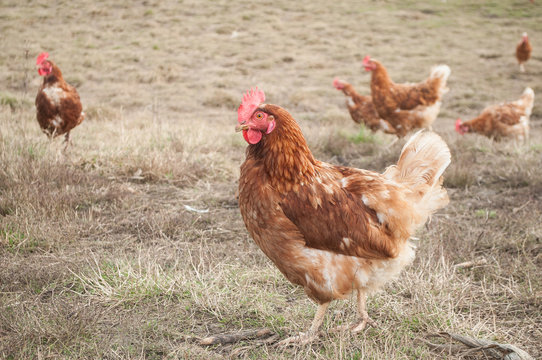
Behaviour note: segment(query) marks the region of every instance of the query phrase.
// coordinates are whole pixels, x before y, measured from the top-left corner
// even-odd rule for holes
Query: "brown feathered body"
[[[42,130],[50,137],[55,137],[64,134],[69,134],[69,132],[83,121],[85,115],[82,111],[82,107],[79,95],[74,87],[66,83],[59,68],[51,61],[47,60],[52,66],[52,70],[50,74],[46,75],[36,97],[35,103],[37,112],[37,119]]]
[[[530,59],[532,50],[532,47],[526,33],[524,33],[522,39],[518,44],[516,48],[516,58],[520,67],[520,71],[525,71],[524,67],[524,63],[525,63]]]
[[[340,87],[336,88],[342,91],[348,98],[346,105],[353,120],[359,124],[363,124],[374,132],[380,130],[386,133],[402,136],[402,132],[398,132],[390,123],[380,117],[374,105],[370,96],[365,96],[358,93],[356,91],[352,85],[344,81],[340,81]]]
[[[371,96],[376,109],[380,117],[392,124],[395,129],[400,131],[404,135],[414,129],[425,128],[430,128],[438,115],[440,108],[442,95],[447,92],[446,83],[451,71],[447,65],[440,65],[433,68],[428,79],[423,82],[416,84],[397,84],[393,82],[384,66],[379,62],[375,60],[370,60],[374,67],[371,78]]]
[[[529,125],[530,117],[534,102],[534,91],[530,88],[526,88],[521,96],[518,100],[507,103],[489,106],[484,109],[479,116],[460,125],[461,133],[469,132],[473,132],[497,139],[509,137],[522,141],[527,140],[529,133]]]
[[[408,241],[413,232],[426,222],[431,213],[446,205],[448,201],[447,193],[442,187],[441,176],[450,161],[449,149],[439,136],[430,132],[421,132],[412,137],[403,148],[397,165],[391,166],[382,174],[370,171],[333,165],[316,160],[310,151],[297,123],[287,111],[275,105],[261,104],[257,110],[265,112],[276,119],[276,127],[270,134],[264,134],[260,142],[247,148],[246,159],[241,168],[239,184],[239,204],[241,213],[249,233],[262,250],[292,283],[302,286],[309,297],[320,304],[347,297],[352,291],[372,292],[398,275],[402,268],[414,259],[414,246]]]

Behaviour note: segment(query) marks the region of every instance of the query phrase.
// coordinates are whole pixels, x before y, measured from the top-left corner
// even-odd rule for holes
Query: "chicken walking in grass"
[[[332,85],[338,90],[343,92],[348,98],[346,102],[346,105],[354,122],[359,124],[363,124],[374,132],[381,130],[386,133],[396,135],[400,137],[402,133],[398,133],[389,122],[386,121],[381,118],[375,108],[370,96],[365,96],[357,93],[353,86],[345,81],[335,78]]]
[[[393,82],[384,66],[376,60],[367,55],[362,62],[365,70],[371,72],[371,97],[379,116],[390,123],[398,133],[402,136],[415,129],[426,128],[430,129],[440,110],[442,96],[449,90],[446,86],[451,70],[447,65],[438,65],[433,68],[428,79],[418,84],[397,84]]]
[[[37,57],[36,63],[39,75],[44,77],[43,82],[37,94],[35,102],[37,113],[37,119],[42,130],[50,138],[65,134],[65,150],[68,146],[70,141],[69,137],[70,131],[84,120],[85,115],[82,111],[82,107],[79,95],[74,87],[64,81],[61,70],[48,58],[49,54],[44,52]]]
[[[351,293],[357,293],[357,308],[360,320],[350,327],[355,334],[371,323],[366,306],[366,297],[400,274],[402,269],[414,260],[415,246],[408,241],[416,230],[425,224],[431,214],[448,204],[448,195],[442,184],[442,175],[451,160],[450,151],[442,139],[434,133],[421,131],[410,138],[403,148],[397,164],[389,167],[382,174],[366,170],[333,165],[314,159],[298,124],[286,110],[276,105],[266,104],[264,92],[256,89],[246,93],[238,110],[238,123],[236,130],[241,131],[248,144],[245,161],[241,166],[239,185],[239,206],[246,228],[257,244],[289,281],[303,287],[307,295],[318,304],[318,309],[308,332],[282,340],[281,345],[308,343],[317,337],[327,308],[332,300],[348,298]]]
[[[455,125],[455,130],[462,135],[466,133],[476,133],[499,140],[506,137],[510,137],[522,142],[528,140],[530,117],[534,102],[534,91],[528,87],[524,91],[520,98],[515,101],[486,107],[479,116],[463,123],[461,119],[457,119]]]
[[[532,46],[528,38],[528,35],[525,31],[522,35],[522,39],[521,40],[518,44],[516,48],[516,58],[518,62],[520,70],[520,72],[525,72],[525,68],[524,64],[530,59],[532,50]]]

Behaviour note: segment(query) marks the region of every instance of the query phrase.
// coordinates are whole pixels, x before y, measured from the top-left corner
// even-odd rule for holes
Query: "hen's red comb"
[[[462,121],[459,117],[456,121],[455,126],[455,131],[461,134],[463,133],[462,128],[461,130]]]
[[[363,62],[362,62],[364,66],[368,65],[371,59],[369,55],[367,55],[363,60]]]
[[[36,60],[36,65],[39,65],[45,60],[49,57],[49,53],[47,52],[41,52],[43,53],[39,54]]]
[[[336,76],[333,81],[333,86],[338,90],[340,90],[344,88],[344,86],[343,81],[339,79]]]
[[[238,109],[238,122],[240,123],[247,120],[252,115],[254,111],[259,105],[265,101],[265,96],[264,92],[256,87],[257,88],[251,89],[244,94],[242,102]]]

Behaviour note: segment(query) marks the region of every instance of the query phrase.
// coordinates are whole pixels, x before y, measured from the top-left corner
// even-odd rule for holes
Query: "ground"
[[[8,359],[52,358],[67,359],[251,358],[256,359],[424,359],[461,357],[432,349],[426,342],[450,343],[431,336],[444,331],[516,345],[536,358],[542,357],[542,283],[542,108],[536,98],[529,143],[497,142],[475,135],[461,137],[452,130],[457,116],[468,120],[489,104],[518,98],[527,85],[542,95],[542,21],[542,5],[523,0],[413,2],[400,0],[378,1],[143,1],[122,3],[109,1],[5,1],[0,4],[0,301],[0,357]],[[361,60],[368,54],[383,62],[396,82],[415,82],[426,78],[432,65],[445,62],[453,69],[440,114],[433,127],[452,148],[452,164],[443,176],[452,201],[419,234],[417,260],[394,282],[368,299],[369,314],[380,326],[355,335],[327,331],[335,326],[356,320],[354,301],[334,301],[325,319],[322,338],[310,345],[286,349],[246,342],[225,346],[200,346],[193,338],[245,329],[269,328],[283,338],[308,328],[316,309],[300,288],[294,287],[279,273],[248,236],[234,196],[246,144],[235,130],[237,109],[244,91],[255,85],[266,91],[267,101],[288,109],[296,117],[317,159],[379,171],[396,161],[404,139],[388,147],[394,137],[362,130],[349,118],[342,95],[331,86],[335,75],[352,83],[362,93],[368,94],[370,75],[361,69]],[[33,65],[40,51],[47,51],[81,95],[87,119],[72,132],[73,144],[64,155],[60,138],[50,142],[40,130],[35,117],[34,98],[41,81]],[[520,73],[513,53],[523,31],[528,31],[535,51],[525,73]],[[481,260],[473,268],[454,265]],[[484,358],[479,352],[469,358]]]

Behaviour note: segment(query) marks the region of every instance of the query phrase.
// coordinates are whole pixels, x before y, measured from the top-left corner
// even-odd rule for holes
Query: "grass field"
[[[110,1],[0,1],[0,308],[0,359],[216,359],[234,357],[253,359],[486,359],[479,351],[466,356],[435,350],[425,343],[452,343],[431,335],[443,331],[517,345],[535,358],[542,358],[542,108],[535,98],[530,143],[496,142],[475,135],[462,138],[452,130],[456,117],[471,118],[488,104],[517,99],[527,85],[542,95],[542,5],[525,0],[373,1],[140,1],[122,4]],[[344,104],[344,96],[331,86],[334,75],[351,82],[362,93],[368,94],[370,75],[362,70],[360,62],[367,53],[383,62],[396,82],[416,82],[425,78],[433,64],[446,63],[453,69],[435,129],[451,147],[453,160],[444,177],[452,201],[420,233],[416,261],[392,284],[368,299],[369,314],[380,325],[355,336],[348,333],[327,333],[330,328],[356,319],[354,301],[334,301],[326,317],[320,340],[308,346],[284,349],[249,341],[225,346],[201,346],[192,339],[219,333],[266,327],[283,337],[308,329],[316,308],[300,288],[294,287],[279,273],[248,236],[234,198],[246,144],[235,130],[237,111],[244,90],[257,85],[266,91],[267,101],[288,109],[296,117],[317,159],[379,171],[396,161],[404,139],[387,148],[393,137],[381,134],[371,135],[352,122]],[[40,51],[47,51],[81,95],[87,119],[72,132],[73,145],[64,156],[60,139],[50,142],[40,131],[35,117],[34,98],[41,81],[33,64]],[[515,46],[524,30],[528,32],[535,51],[525,74],[520,74],[514,56]],[[478,266],[462,268],[453,265],[483,259]],[[189,211],[185,205],[208,212]]]

